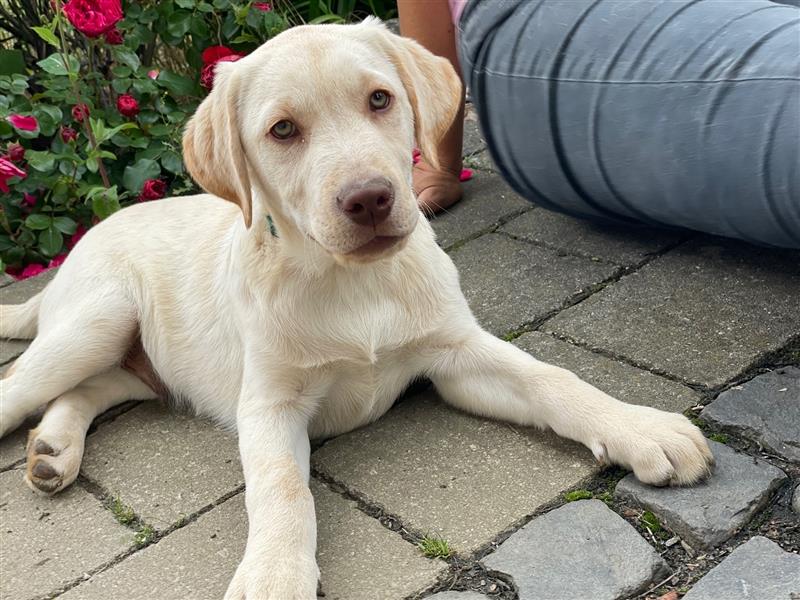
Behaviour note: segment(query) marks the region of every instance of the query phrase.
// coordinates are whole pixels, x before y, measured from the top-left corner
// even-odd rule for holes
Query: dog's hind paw
[[[77,477],[79,471],[83,453],[83,439],[73,440],[48,439],[37,429],[30,431],[27,447],[27,466],[25,474],[25,482],[35,492],[47,495],[52,495],[70,485]]]

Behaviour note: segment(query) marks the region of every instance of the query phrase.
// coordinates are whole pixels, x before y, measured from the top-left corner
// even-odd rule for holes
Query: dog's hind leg
[[[29,347],[16,361],[0,381],[0,437],[19,426],[35,410],[89,378],[119,364],[135,339],[137,320],[135,305],[118,290],[109,286],[77,299],[64,295],[53,299],[47,307],[47,297],[42,306],[38,334]]]
[[[119,367],[114,367],[105,372],[86,379],[71,390],[60,395],[50,404],[38,426],[30,432],[27,447],[27,468],[24,481],[35,491],[47,494],[52,494],[65,488],[77,478],[82,459],[86,433],[94,418],[112,407],[125,401],[135,399],[156,399],[156,393],[135,375]]]

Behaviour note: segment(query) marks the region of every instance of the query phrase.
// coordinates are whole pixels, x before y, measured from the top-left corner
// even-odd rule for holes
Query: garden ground
[[[800,477],[800,292],[800,253],[762,248],[686,232],[600,228],[536,208],[514,194],[497,175],[472,119],[468,119],[465,150],[467,164],[476,170],[462,203],[432,221],[442,244],[460,269],[465,294],[483,326],[544,360],[566,367],[621,400],[689,414],[712,436],[719,468],[707,483],[688,490],[656,490],[639,486],[619,469],[600,470],[587,449],[545,433],[470,417],[444,406],[424,383],[409,391],[385,417],[373,425],[314,446],[311,485],[318,515],[321,592],[327,600],[398,600],[406,598],[602,599],[625,598],[740,598],[749,590],[768,600],[800,599],[800,524],[790,505]],[[88,438],[81,476],[73,486],[50,500],[34,495],[23,483],[25,434],[21,430],[0,442],[0,599],[220,599],[243,551],[247,530],[236,438],[203,420],[169,410],[156,402],[131,402],[99,418]],[[18,283],[2,282],[0,302],[20,302],[42,287],[51,274]],[[8,365],[25,347],[24,342],[3,342],[0,364]]]

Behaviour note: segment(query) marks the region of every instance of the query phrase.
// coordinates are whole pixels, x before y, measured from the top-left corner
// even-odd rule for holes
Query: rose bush
[[[385,18],[393,16],[393,0],[314,0],[263,2],[232,2],[228,0],[180,0],[131,2],[116,0],[79,0],[40,2],[33,0],[8,0],[0,4],[0,29],[11,34],[11,46],[0,47],[0,270],[22,279],[60,263],[87,229],[127,204],[198,191],[183,167],[180,151],[181,133],[188,118],[213,84],[214,68],[220,61],[235,61],[289,26],[302,22],[339,22],[375,13]]]

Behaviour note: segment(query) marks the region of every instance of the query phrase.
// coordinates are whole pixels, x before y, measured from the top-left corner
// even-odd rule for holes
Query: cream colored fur
[[[22,308],[2,307],[2,336],[37,335],[2,382],[0,433],[7,434],[44,403],[53,402],[29,441],[27,482],[34,489],[52,494],[77,477],[86,430],[96,414],[126,399],[156,397],[137,377],[119,367],[137,332],[157,374],[172,394],[188,400],[198,412],[237,429],[245,477],[249,532],[245,553],[225,598],[286,600],[315,598],[318,574],[315,559],[316,529],[313,501],[309,488],[309,438],[340,434],[380,418],[412,379],[429,376],[446,402],[470,412],[519,424],[547,427],[590,448],[598,460],[628,466],[644,483],[692,483],[708,472],[712,458],[702,434],[682,416],[618,402],[565,370],[543,363],[480,329],[461,292],[455,265],[437,245],[430,225],[420,216],[411,187],[411,150],[416,137],[428,157],[454,117],[461,85],[448,63],[371,21],[355,26],[307,26],[287,31],[239,62],[220,65],[215,88],[198,110],[185,134],[185,160],[199,183],[215,194],[170,199],[128,207],[97,226],[82,239],[46,290]],[[395,191],[391,216],[375,229],[352,223],[337,207],[336,196],[345,184],[375,176],[388,178]],[[357,253],[374,235],[397,236],[402,240],[378,256]],[[280,119],[292,119],[300,129],[299,137],[284,143],[270,137],[269,130]],[[371,112],[367,101],[375,89],[387,90],[394,97],[387,112]],[[280,237],[270,236],[265,215],[270,214]]]

